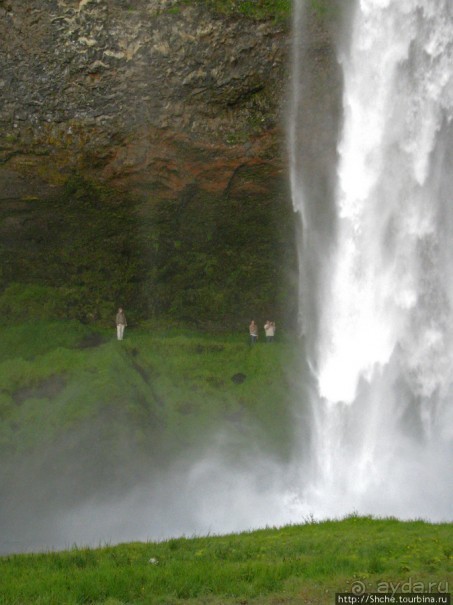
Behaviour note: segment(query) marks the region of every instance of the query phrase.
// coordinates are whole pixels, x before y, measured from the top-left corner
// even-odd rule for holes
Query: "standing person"
[[[255,344],[258,338],[258,327],[254,320],[252,320],[249,326],[250,342],[251,345]]]
[[[124,332],[125,327],[127,326],[127,322],[125,314],[122,308],[120,307],[116,315],[117,338],[119,340],[123,340]]]
[[[273,342],[275,333],[275,323],[268,320],[265,324],[264,327],[265,332],[266,336],[266,340],[268,343]]]

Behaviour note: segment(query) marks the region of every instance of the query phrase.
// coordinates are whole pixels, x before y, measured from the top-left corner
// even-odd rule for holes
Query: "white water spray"
[[[453,7],[451,0],[359,0],[350,26],[348,48],[339,52],[343,76],[343,121],[336,164],[331,171],[335,184],[329,245],[321,249],[315,220],[316,208],[300,173],[303,162],[298,136],[302,80],[298,77],[299,47],[295,40],[293,102],[290,136],[293,202],[301,218],[301,312],[305,329],[311,331],[306,353],[316,387],[312,398],[310,470],[300,501],[316,513],[341,514],[357,510],[364,513],[443,519],[452,519],[453,359]],[[303,0],[295,0],[295,39],[304,16]]]

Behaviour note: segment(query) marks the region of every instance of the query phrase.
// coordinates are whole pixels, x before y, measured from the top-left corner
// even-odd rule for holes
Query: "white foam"
[[[453,183],[448,157],[453,154],[453,10],[449,0],[360,0],[341,60],[344,78],[343,129],[339,147],[335,204],[336,212],[333,249],[319,262],[323,269],[322,290],[305,286],[317,304],[316,335],[308,354],[318,390],[312,397],[312,473],[301,489],[300,504],[339,515],[349,507],[371,513],[410,514],[438,518],[450,512],[453,493],[450,474],[452,465],[451,406],[453,387],[453,304],[451,282],[453,266],[453,205],[450,200]],[[294,192],[303,222],[311,200]],[[311,262],[306,236],[301,251],[302,262]],[[425,482],[431,481],[432,489],[427,490]]]

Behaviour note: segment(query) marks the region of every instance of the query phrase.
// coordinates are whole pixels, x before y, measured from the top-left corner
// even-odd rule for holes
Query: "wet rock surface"
[[[0,272],[0,312],[17,320],[30,317],[30,303],[20,311],[13,300],[23,284],[23,297],[39,307],[41,287],[47,288],[52,316],[107,321],[120,302],[139,318],[164,316],[210,328],[242,326],[251,313],[275,318],[281,324],[283,311],[295,318],[296,266],[294,223],[288,184],[285,131],[290,45],[289,23],[271,18],[255,19],[235,13],[225,14],[212,9],[213,3],[183,0],[0,0],[0,253],[5,262]],[[315,54],[314,73],[332,67],[332,45],[322,28],[309,32],[306,42]],[[316,140],[310,125],[321,121],[304,120],[304,140]],[[20,286],[2,301],[3,291],[18,281]],[[316,92],[312,110],[317,111]]]
[[[40,174],[44,181],[59,185],[72,170],[79,170],[118,184],[131,185],[146,198],[146,189],[157,184],[171,194],[189,180],[213,181],[212,174],[225,159],[221,184],[225,185],[239,164],[257,158],[267,162],[279,155],[274,147],[282,133],[274,131],[281,121],[282,88],[285,84],[285,68],[288,37],[286,28],[270,20],[259,22],[216,14],[207,10],[201,3],[183,4],[173,1],[55,1],[47,2],[18,0],[0,3],[0,36],[3,41],[0,51],[2,105],[0,109],[2,132],[0,159],[4,167],[22,174]],[[199,165],[213,164],[211,171],[200,169]]]

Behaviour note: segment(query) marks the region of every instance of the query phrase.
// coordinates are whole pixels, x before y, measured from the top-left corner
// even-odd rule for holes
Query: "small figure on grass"
[[[254,320],[252,320],[249,326],[250,342],[251,346],[257,342],[258,338],[258,327]]]
[[[266,343],[270,343],[274,341],[275,332],[276,328],[275,323],[268,320],[265,324],[264,327],[266,338]]]
[[[116,315],[117,340],[123,340],[125,327],[127,326],[127,322],[125,314],[122,308],[120,307]]]

